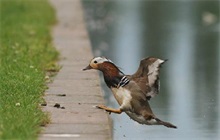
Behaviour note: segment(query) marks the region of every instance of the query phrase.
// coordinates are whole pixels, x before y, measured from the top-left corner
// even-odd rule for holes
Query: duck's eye
[[[94,63],[97,63],[97,61],[94,61]]]

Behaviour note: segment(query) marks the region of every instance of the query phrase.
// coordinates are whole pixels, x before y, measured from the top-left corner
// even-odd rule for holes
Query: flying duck
[[[120,114],[124,112],[132,119],[137,122],[141,124],[152,125],[163,125],[169,128],[177,128],[176,126],[168,122],[163,121],[157,118],[153,112],[150,106],[148,101],[159,93],[160,84],[159,79],[159,70],[162,64],[166,61],[158,58],[152,57],[145,58],[141,60],[138,70],[132,75],[125,75],[111,60],[104,57],[96,57],[91,60],[89,65],[82,70],[87,70],[94,69],[99,70],[103,73],[105,82],[112,92],[120,107],[117,109],[107,107],[104,105],[97,105],[96,107],[104,110],[110,113]]]

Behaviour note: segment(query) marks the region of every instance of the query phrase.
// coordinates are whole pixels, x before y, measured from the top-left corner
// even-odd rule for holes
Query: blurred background
[[[176,1],[121,0],[83,0],[84,12],[93,50],[95,56],[105,56],[109,58],[127,74],[132,74],[137,70],[139,63],[142,58],[152,56],[164,59],[168,59],[161,70],[160,78],[161,80],[161,93],[150,101],[151,106],[157,117],[165,121],[168,121],[178,126],[176,130],[167,128],[162,126],[153,126],[141,125],[132,120],[125,114],[118,115],[112,114],[110,115],[113,120],[113,136],[115,140],[127,139],[178,140],[216,140],[220,139],[220,33],[220,25],[219,21],[220,11],[220,1],[193,1],[184,0]],[[118,108],[118,105],[111,92],[105,84],[101,74],[100,73],[107,106]]]

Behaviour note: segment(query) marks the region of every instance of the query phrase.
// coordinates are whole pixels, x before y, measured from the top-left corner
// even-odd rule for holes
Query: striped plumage
[[[159,72],[160,66],[166,61],[158,58],[150,57],[141,60],[138,71],[132,75],[126,75],[110,60],[104,57],[96,57],[91,60],[89,65],[83,70],[96,69],[102,71],[104,76],[104,79],[107,85],[111,90],[115,98],[120,105],[119,109],[109,108],[103,105],[98,105],[97,108],[106,110],[107,112],[111,112],[120,114],[120,113],[124,112],[131,118],[141,124],[154,125],[163,125],[170,128],[178,128],[169,122],[165,122],[159,119],[154,115],[148,102],[148,100],[158,94],[160,85],[159,78]]]
[[[122,87],[123,87],[129,83],[131,81],[125,76],[123,76],[120,81],[117,85],[117,88]]]

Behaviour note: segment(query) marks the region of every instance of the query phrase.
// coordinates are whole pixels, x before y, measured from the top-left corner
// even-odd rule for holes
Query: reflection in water
[[[141,58],[148,56],[155,56],[169,59],[161,71],[161,94],[150,101],[153,111],[160,118],[172,122],[178,126],[177,130],[170,129],[160,126],[151,126],[141,125],[129,119],[125,114],[119,115],[111,115],[114,121],[113,131],[114,133],[114,139],[171,139],[175,140],[196,139],[201,140],[220,139],[220,61],[219,16],[220,10],[218,1],[182,1],[178,2],[172,1],[125,1],[121,0],[117,1],[108,0],[104,1],[85,1],[83,3],[86,11],[85,15],[89,32],[95,55],[103,55],[112,59],[126,73],[130,74],[134,73],[138,66]],[[109,91],[103,83],[107,105],[117,108],[118,106],[110,91]]]
[[[140,21],[140,16],[137,11],[138,11],[139,7],[139,3],[135,1],[131,1],[125,4],[125,2],[123,1],[118,1],[116,4],[116,8],[115,10],[120,12],[122,14],[116,19],[117,23],[113,25],[113,31],[114,29],[113,36],[113,44],[114,48],[112,48],[113,57],[120,58],[118,57],[122,58],[117,60],[117,64],[122,67],[125,73],[134,73],[136,69],[136,68],[132,65],[136,63],[136,60],[138,60],[141,53],[140,49],[141,43],[141,33],[140,35],[141,28],[138,21]],[[123,64],[128,61],[129,62],[125,65]]]
[[[192,13],[195,11],[191,10],[195,7],[188,7],[188,5],[182,5],[182,8],[188,12],[183,13],[175,7],[174,10],[178,12],[175,13],[177,17],[185,17],[184,20],[176,21],[175,25],[171,26],[171,30],[170,32],[173,36],[166,38],[169,43],[166,43],[173,49],[171,53],[171,49],[167,50],[171,61],[168,68],[168,79],[171,83],[170,84],[169,92],[170,100],[170,105],[168,108],[174,107],[179,109],[175,109],[169,114],[178,114],[178,116],[174,116],[177,121],[179,118],[176,117],[180,116],[183,118],[191,118],[191,114],[192,114],[194,109],[193,104],[189,104],[195,100],[192,93],[194,93],[193,82],[192,65],[194,65],[193,57],[194,49],[192,46],[194,46],[193,25],[192,27],[191,20],[194,18],[188,13]],[[178,122],[179,129],[185,131],[177,131],[176,135],[182,136],[183,135],[188,135],[191,137],[198,134],[191,130],[192,125],[195,125],[193,120],[189,119],[181,119]]]

